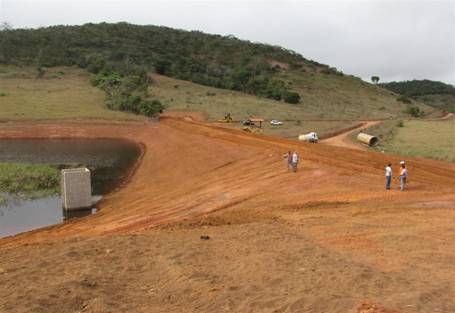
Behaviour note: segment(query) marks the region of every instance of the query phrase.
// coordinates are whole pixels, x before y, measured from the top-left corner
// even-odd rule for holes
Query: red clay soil
[[[0,284],[0,312],[367,312],[455,312],[455,164],[414,158],[407,159],[410,176],[407,191],[399,192],[395,179],[392,191],[384,191],[383,167],[390,161],[397,173],[400,157],[325,145],[306,144],[166,117],[159,123],[135,124],[8,124],[0,127],[0,138],[121,138],[136,141],[144,147],[143,156],[128,184],[104,198],[97,214],[58,225],[0,240],[0,278],[4,283]],[[288,150],[297,150],[301,157],[298,173],[287,172],[282,154]],[[359,309],[365,299],[377,304],[377,310]],[[208,241],[198,239],[203,233],[211,235]]]

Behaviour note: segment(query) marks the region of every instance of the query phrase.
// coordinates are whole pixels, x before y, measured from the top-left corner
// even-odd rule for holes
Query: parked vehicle
[[[284,123],[278,120],[274,119],[270,121],[270,124],[273,125],[281,125]]]
[[[299,135],[298,138],[299,141],[305,141],[313,143],[317,143],[318,141],[318,137],[316,132],[309,132],[311,133]]]
[[[245,126],[255,126],[255,123],[249,119],[247,120],[242,121],[242,124]]]

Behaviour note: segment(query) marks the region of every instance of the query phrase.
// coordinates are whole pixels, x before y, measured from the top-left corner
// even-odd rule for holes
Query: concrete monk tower
[[[92,204],[91,185],[91,181],[90,170],[86,168],[75,168],[73,169],[63,169],[61,172],[61,183],[63,208],[66,210],[77,210],[91,208]]]

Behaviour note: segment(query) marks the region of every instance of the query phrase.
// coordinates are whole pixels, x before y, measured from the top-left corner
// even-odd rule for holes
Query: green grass
[[[297,91],[301,96],[301,101],[304,111],[308,114],[319,118],[340,119],[387,119],[399,116],[406,116],[407,105],[397,101],[394,94],[377,86],[367,83],[356,77],[346,75],[342,76],[331,74],[313,73],[290,71],[288,72],[281,72],[280,77],[288,82],[293,90]],[[415,105],[428,114],[433,114],[435,109],[422,103],[416,103]]]
[[[239,92],[204,86],[189,82],[158,75],[153,75],[154,82],[149,89],[150,96],[159,100],[165,105],[167,111],[190,111],[203,112],[206,117],[209,121],[215,121],[221,118],[228,112],[230,112],[234,120],[242,120],[252,116],[258,116],[270,119],[293,120],[305,118],[305,113],[302,109],[303,106],[287,104]]]
[[[404,115],[406,110],[406,105],[396,101],[396,97],[389,92],[350,76],[342,76],[312,72],[285,71],[278,74],[282,79],[287,81],[291,89],[299,92],[302,97],[301,104],[288,104],[239,92],[220,89],[204,86],[153,74],[154,82],[149,89],[150,96],[161,101],[169,111],[191,111],[204,112],[208,119],[213,121],[221,118],[229,111],[237,121],[253,116],[290,121],[317,119],[329,120],[352,120],[366,118],[370,119]],[[42,79],[36,79],[36,68],[26,67],[0,66],[0,82],[2,98],[2,109],[0,113],[0,120],[29,120],[74,119],[135,120],[144,120],[144,117],[122,112],[108,110],[104,104],[105,96],[104,92],[90,84],[88,73],[80,69],[69,67],[49,68]],[[418,104],[426,112],[433,112],[433,108]],[[345,122],[341,127],[346,127]]]
[[[412,120],[402,121],[403,126],[399,127],[400,120],[390,120],[378,125],[369,128],[365,131],[380,138],[380,146],[371,149],[380,150],[389,153],[398,154],[406,156],[421,157],[452,162],[455,162],[455,119],[450,120],[436,121]],[[356,133],[350,139],[355,140]]]
[[[394,118],[396,119],[390,119],[383,122],[377,125],[368,128],[361,131],[379,138],[379,145],[375,147],[370,147],[370,149],[375,150],[382,151],[386,151],[393,140],[399,128],[400,123],[404,123],[403,120]],[[358,131],[350,134],[349,136],[352,141],[357,142],[357,136],[360,131]]]
[[[117,111],[108,110],[104,103],[105,96],[104,92],[90,84],[88,73],[80,69],[69,67],[50,68],[43,78],[36,79],[36,68],[28,67],[0,66],[0,87],[2,95],[1,100],[0,120],[41,120],[64,119],[92,119],[115,120],[144,120],[144,117]]]
[[[286,80],[291,88],[299,93],[302,98],[300,104],[288,104],[243,93],[204,86],[159,75],[153,75],[154,82],[149,89],[151,96],[160,100],[169,111],[191,111],[204,112],[207,118],[212,121],[222,118],[226,112],[230,112],[235,120],[241,120],[251,116],[288,121],[315,119],[328,119],[332,120],[385,119],[398,116],[406,116],[406,105],[396,100],[396,96],[381,88],[366,83],[357,78],[332,74],[308,73],[291,71],[279,73],[280,78]],[[432,113],[436,110],[418,102],[417,106],[427,113]]]
[[[58,194],[60,191],[60,172],[56,167],[45,165],[36,165],[8,163],[0,163],[0,192],[14,194],[18,194],[28,198],[40,197],[48,195]]]
[[[429,158],[434,159],[455,162],[455,119],[442,121],[421,121],[413,120],[404,122],[404,127],[398,128],[396,134],[387,146],[389,152],[405,155]]]

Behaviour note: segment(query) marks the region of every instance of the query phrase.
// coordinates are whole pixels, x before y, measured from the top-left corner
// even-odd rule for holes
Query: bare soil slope
[[[0,312],[398,312],[455,312],[455,234],[453,223],[455,216],[455,164],[419,159],[409,159],[410,182],[407,192],[383,191],[383,167],[386,162],[398,163],[399,157],[322,145],[304,144],[166,117],[161,123],[103,125],[75,124],[11,124],[0,127],[0,138],[34,137],[113,137],[133,140],[143,144],[144,153],[135,173],[123,188],[107,196],[100,205],[101,211],[93,216],[13,237],[0,240],[0,293]],[[288,149],[300,151],[302,159],[298,174],[287,172],[282,155]],[[210,240],[200,240],[200,235],[210,235]]]

